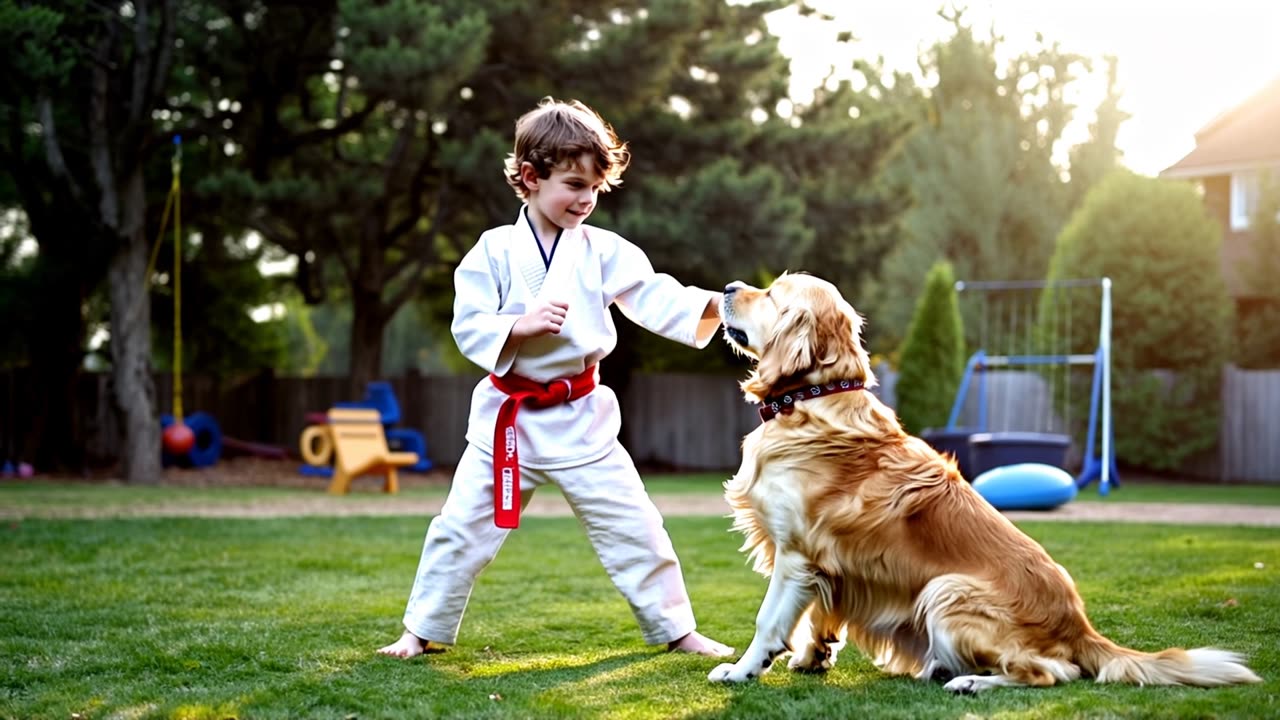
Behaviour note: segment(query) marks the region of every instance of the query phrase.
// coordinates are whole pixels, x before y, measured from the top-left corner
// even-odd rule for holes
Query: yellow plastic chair
[[[418,454],[411,452],[391,452],[387,445],[379,412],[372,409],[333,408],[328,411],[329,435],[333,445],[334,459],[333,475],[328,491],[334,494],[347,494],[353,479],[365,475],[382,475],[384,479],[384,492],[398,493],[398,468],[415,464],[418,460]]]

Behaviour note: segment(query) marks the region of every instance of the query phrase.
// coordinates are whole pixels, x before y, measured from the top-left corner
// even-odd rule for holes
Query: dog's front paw
[[[825,673],[833,667],[836,657],[836,653],[834,648],[823,646],[811,645],[792,656],[788,662],[788,668],[794,672],[809,673]]]
[[[742,669],[737,664],[729,663],[723,663],[710,672],[707,679],[712,682],[725,683],[738,683],[747,681],[757,677],[757,673]]]
[[[962,675],[950,680],[944,685],[944,689],[958,695],[975,695],[996,686],[989,676],[969,675]]]

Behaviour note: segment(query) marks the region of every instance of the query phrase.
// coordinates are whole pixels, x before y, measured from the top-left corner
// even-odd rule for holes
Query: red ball
[[[170,455],[185,455],[192,449],[195,443],[195,434],[189,427],[179,421],[170,425],[163,430],[162,437],[162,442],[165,449]]]

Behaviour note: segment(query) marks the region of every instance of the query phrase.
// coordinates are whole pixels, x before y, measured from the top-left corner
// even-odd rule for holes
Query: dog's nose
[[[726,298],[731,296],[744,286],[741,282],[737,281],[731,283],[725,287],[723,293]]]

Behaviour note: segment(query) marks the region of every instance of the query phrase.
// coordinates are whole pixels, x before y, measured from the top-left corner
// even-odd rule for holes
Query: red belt
[[[513,374],[500,377],[491,373],[489,377],[494,386],[509,396],[501,406],[496,423],[493,444],[495,525],[501,528],[518,528],[521,505],[519,465],[516,426],[517,414],[522,403],[537,408],[546,408],[585,396],[596,387],[595,365],[576,376],[556,379],[548,383],[541,383]]]

